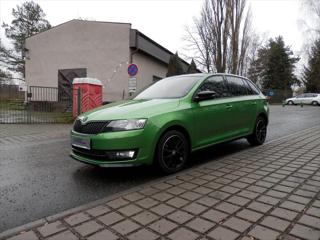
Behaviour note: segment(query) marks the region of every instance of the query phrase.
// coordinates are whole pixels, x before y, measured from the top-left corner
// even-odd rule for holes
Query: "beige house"
[[[129,76],[127,70],[129,64],[133,63],[137,65],[139,70],[135,77],[136,81],[131,80],[131,90],[132,88],[132,83],[136,82],[136,89],[138,90],[149,84],[157,80],[165,77],[170,57],[173,53],[166,49],[137,30],[131,28],[131,24],[127,23],[119,23],[92,21],[76,20],[72,20],[30,37],[26,41],[25,46],[26,54],[26,70],[25,75],[27,86],[58,87],[59,95],[71,95],[71,90],[72,82],[75,77],[89,77],[99,79],[103,85],[103,101],[113,101],[125,98],[129,95]],[[185,68],[189,67],[187,63],[183,62]]]

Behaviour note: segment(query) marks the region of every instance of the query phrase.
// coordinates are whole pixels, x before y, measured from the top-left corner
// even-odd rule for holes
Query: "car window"
[[[244,83],[241,78],[236,77],[232,76],[227,76],[227,81],[229,89],[231,96],[242,96],[247,95],[247,88],[246,88]]]
[[[249,93],[251,94],[249,95],[259,95],[260,93],[260,91],[256,85],[249,80],[245,80],[245,81],[249,86],[251,90]]]
[[[308,93],[307,92],[306,97],[311,98],[315,97],[316,95],[313,93]]]
[[[248,84],[246,80],[242,78],[241,79],[243,82],[243,84],[246,89],[246,95],[255,95],[254,92]]]
[[[216,92],[217,96],[216,94],[215,98],[221,98],[229,96],[228,90],[224,80],[222,76],[212,76],[205,80],[198,90],[198,92],[203,91],[212,91]]]
[[[299,94],[301,95],[296,96],[296,98],[303,98],[304,96],[304,94]]]
[[[187,95],[192,88],[201,78],[202,77],[197,76],[187,75],[185,76],[177,76],[165,78],[161,80],[157,81],[152,85],[147,88],[138,94],[134,99],[160,99],[179,98],[184,96]]]

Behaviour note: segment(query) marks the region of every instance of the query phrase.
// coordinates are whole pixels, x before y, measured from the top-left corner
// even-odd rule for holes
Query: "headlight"
[[[116,120],[112,121],[108,124],[107,124],[103,130],[103,132],[111,132],[120,131],[135,130],[144,128],[147,119],[132,119],[128,120]]]

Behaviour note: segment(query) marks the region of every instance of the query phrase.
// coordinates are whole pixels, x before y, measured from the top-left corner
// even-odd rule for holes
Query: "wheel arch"
[[[262,112],[258,114],[257,118],[261,117],[265,119],[267,123],[267,126],[269,122],[268,115],[266,113]]]
[[[163,130],[161,134],[159,137],[157,143],[161,137],[167,132],[171,130],[175,130],[180,132],[184,134],[187,139],[189,144],[189,148],[191,149],[191,137],[189,133],[185,127],[181,125],[176,124],[172,125]]]
[[[154,147],[153,151],[154,151],[153,155],[156,154],[156,151],[159,141],[164,134],[171,130],[175,130],[178,131],[182,133],[186,136],[189,146],[189,150],[191,153],[192,147],[192,141],[191,136],[189,132],[185,126],[183,126],[183,124],[176,122],[172,122],[174,123],[170,123],[162,127],[162,129],[160,130],[158,135],[155,140]]]

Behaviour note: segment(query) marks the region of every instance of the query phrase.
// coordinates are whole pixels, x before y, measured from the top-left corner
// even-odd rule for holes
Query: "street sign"
[[[138,68],[136,64],[130,64],[128,67],[127,71],[130,77],[131,75],[132,77],[136,75],[138,72]]]
[[[268,96],[273,96],[274,94],[274,93],[271,89],[268,93]]]
[[[128,88],[130,92],[135,92],[137,87],[137,79],[134,77],[130,77],[132,78],[129,78],[128,84]]]

